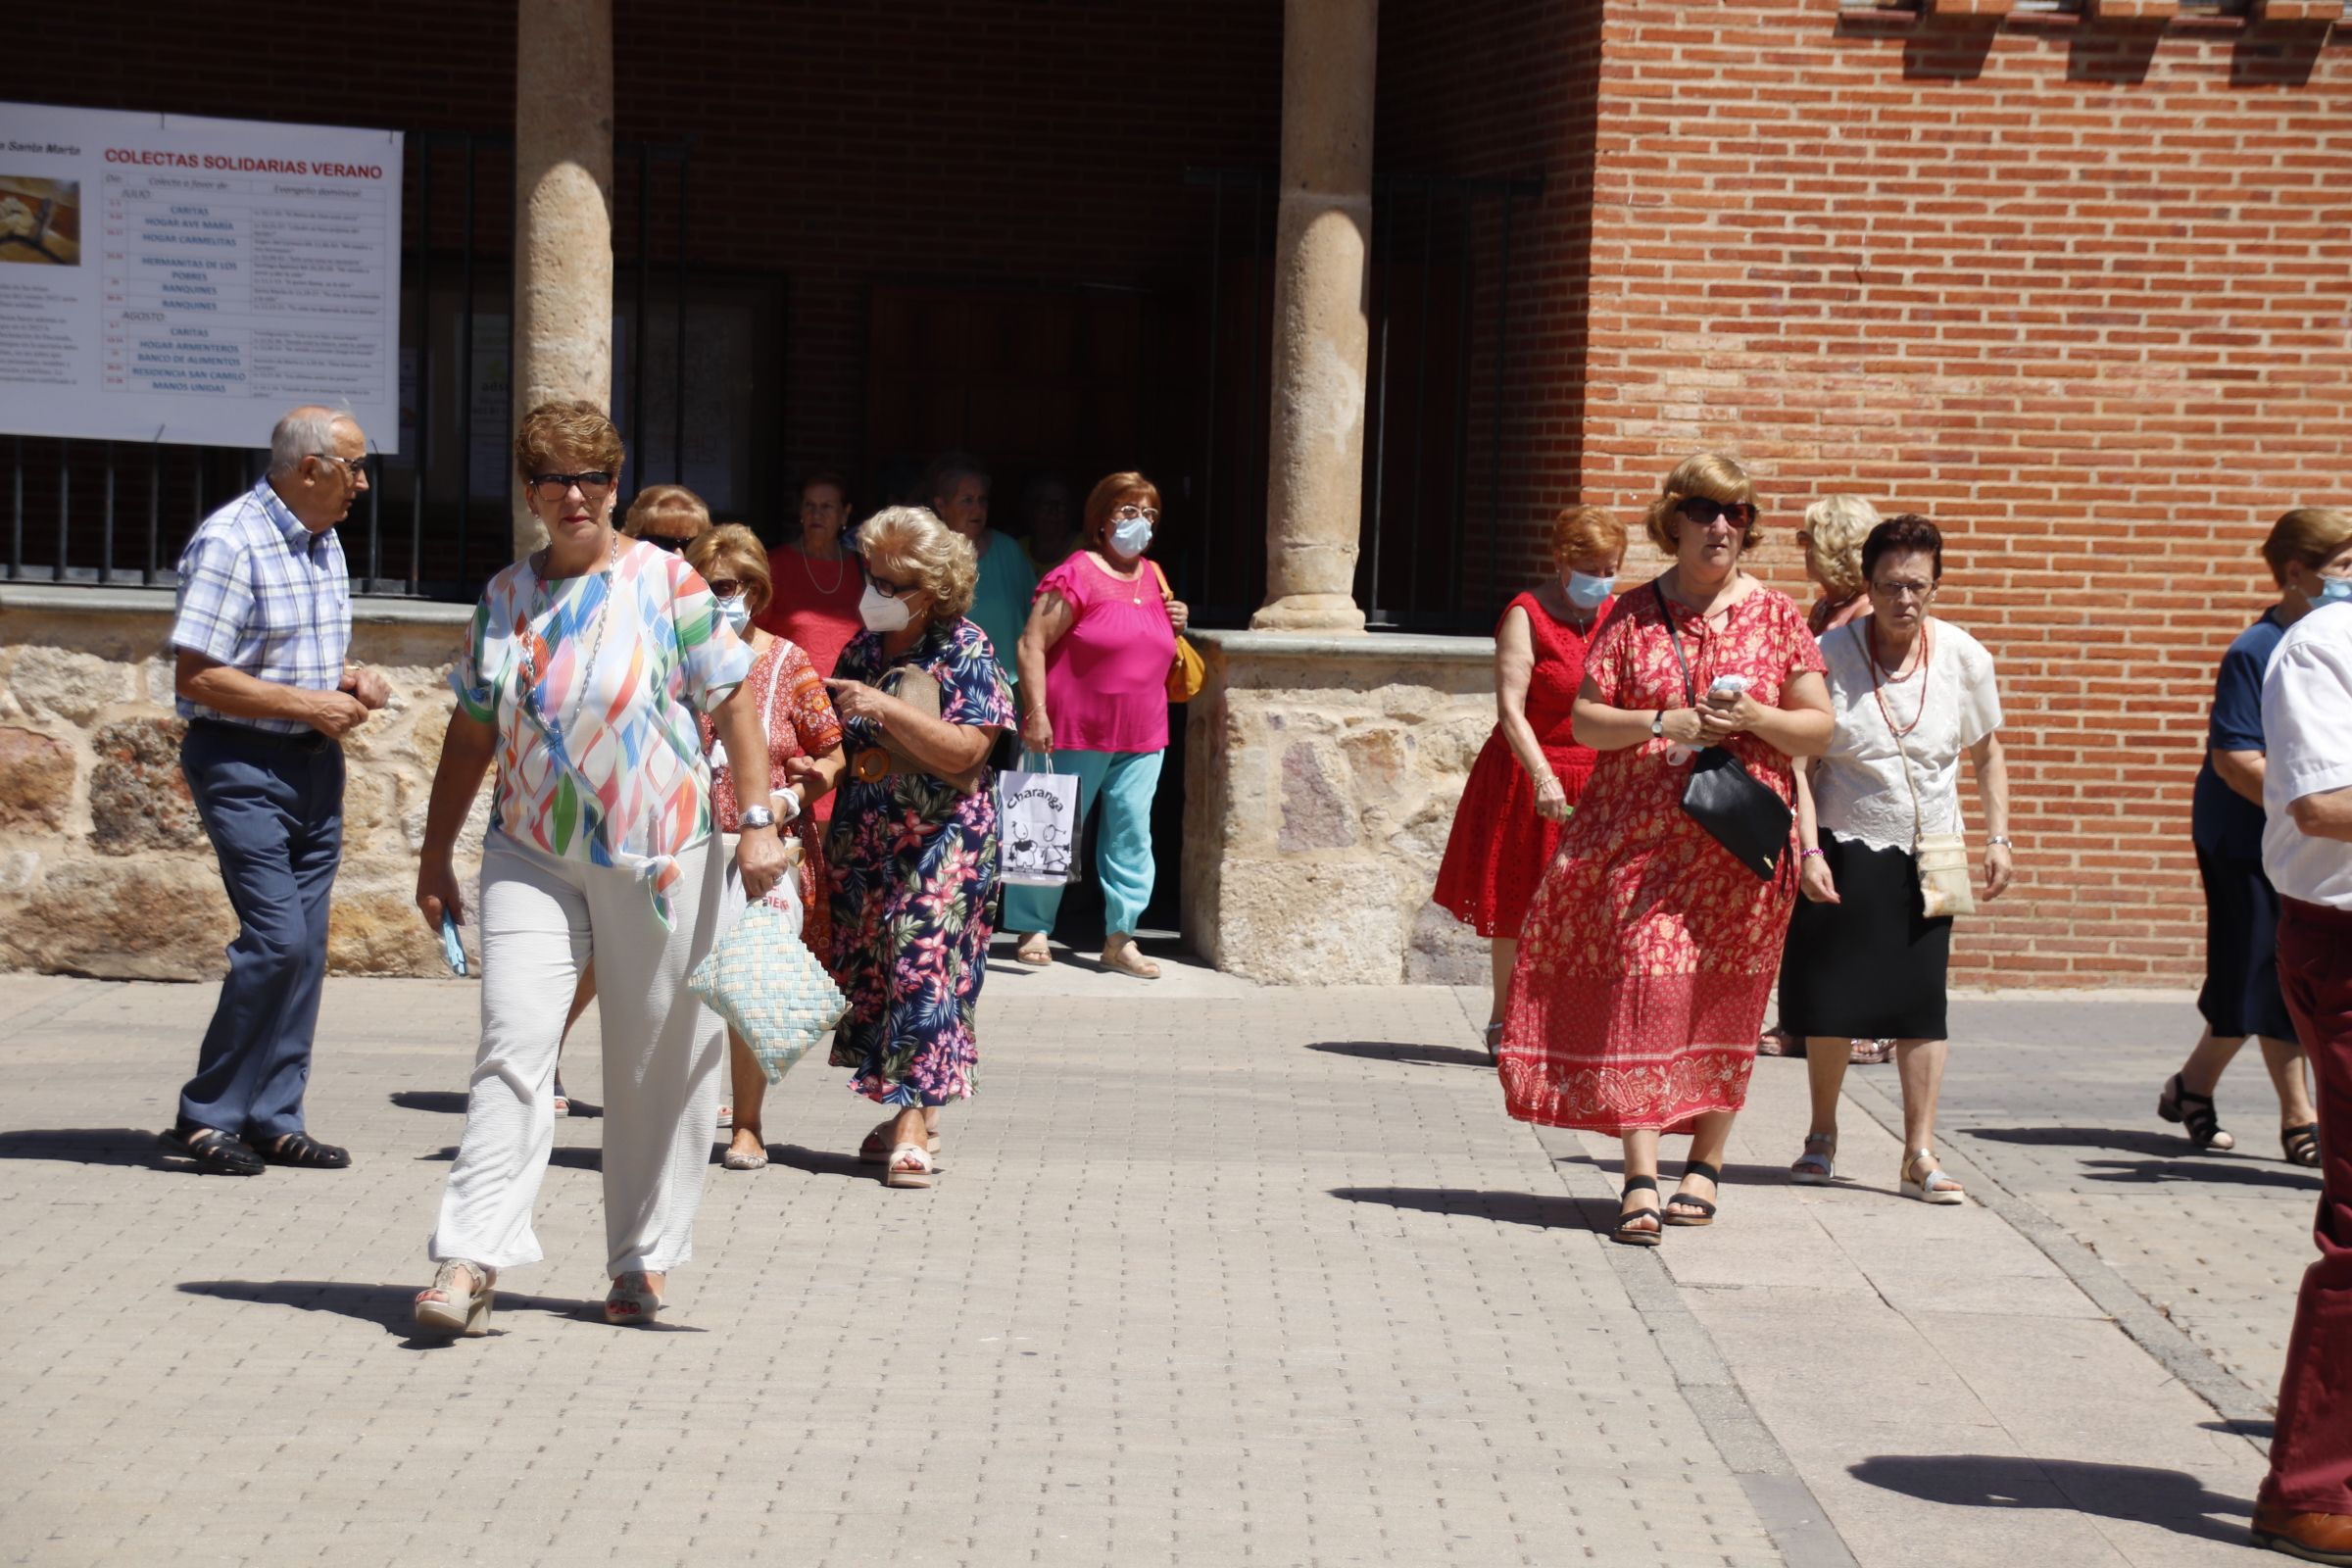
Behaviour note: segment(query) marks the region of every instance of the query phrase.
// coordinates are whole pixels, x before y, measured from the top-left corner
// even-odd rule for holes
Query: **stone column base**
[[[1259,631],[1345,634],[1364,632],[1366,624],[1365,613],[1349,594],[1293,594],[1270,602],[1251,614],[1250,629]]]
[[[1487,943],[1428,903],[1468,770],[1494,726],[1493,641],[1485,638],[1190,632],[1204,656],[1207,683],[1189,707],[1184,847],[1183,928],[1190,945],[1217,968],[1267,984],[1486,983]]]

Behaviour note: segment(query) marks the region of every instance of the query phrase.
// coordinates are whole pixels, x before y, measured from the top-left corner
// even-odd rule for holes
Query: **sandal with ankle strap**
[[[2213,1096],[2193,1094],[2185,1089],[2182,1075],[2177,1072],[2163,1088],[2157,1107],[2158,1114],[2166,1121],[2182,1124],[2193,1146],[2200,1151],[2213,1150],[2228,1152],[2235,1148],[2234,1136],[2219,1125]]]
[[[2288,1162],[2300,1166],[2317,1168],[2322,1162],[2318,1124],[2315,1122],[2283,1127],[2280,1135],[2283,1156]]]
[[[1717,1212],[1717,1201],[1678,1191],[1667,1202],[1663,1223],[1667,1225],[1696,1227],[1712,1225]],[[1706,1179],[1720,1192],[1721,1178],[1719,1169],[1705,1161],[1690,1160],[1686,1163],[1684,1181],[1694,1175]],[[1677,1205],[1683,1205],[1682,1211],[1678,1211]]]
[[[1901,1196],[1936,1205],[1957,1205],[1965,1202],[1965,1191],[1961,1183],[1945,1174],[1936,1164],[1932,1152],[1920,1149],[1907,1157],[1899,1174],[1899,1185]],[[1923,1167],[1925,1171],[1914,1181],[1912,1172]]]
[[[416,1329],[453,1338],[486,1336],[494,1294],[491,1271],[481,1265],[458,1258],[441,1262],[431,1286],[419,1292],[414,1299],[413,1318]]]
[[[1791,1181],[1797,1185],[1824,1186],[1832,1184],[1836,1177],[1834,1158],[1838,1143],[1834,1135],[1809,1134],[1804,1141],[1803,1152],[1790,1167]]]
[[[1663,1241],[1659,1227],[1662,1218],[1660,1209],[1655,1206],[1644,1206],[1621,1213],[1609,1233],[1612,1242],[1628,1246],[1656,1247]],[[1622,1186],[1625,1194],[1643,1189],[1655,1195],[1658,1190],[1656,1179],[1650,1176],[1628,1177]],[[1645,1219],[1651,1223],[1648,1229],[1635,1229],[1636,1223]]]

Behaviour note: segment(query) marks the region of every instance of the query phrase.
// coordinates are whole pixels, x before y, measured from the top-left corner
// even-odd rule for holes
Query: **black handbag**
[[[1754,776],[1726,748],[1710,747],[1697,751],[1681,802],[1682,810],[1762,881],[1772,881],[1779,858],[1788,846],[1793,817],[1789,806]],[[1679,641],[1672,611],[1660,587],[1652,585],[1683,676],[1688,706],[1696,708],[1694,685]]]

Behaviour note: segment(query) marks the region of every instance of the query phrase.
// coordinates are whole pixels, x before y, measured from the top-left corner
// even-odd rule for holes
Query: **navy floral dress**
[[[991,931],[988,906],[998,879],[999,842],[992,773],[983,768],[983,787],[967,797],[930,774],[893,774],[874,784],[849,777],[839,791],[828,843],[835,977],[850,1002],[831,1053],[831,1064],[856,1069],[855,1091],[887,1106],[938,1105],[973,1093],[977,1047],[973,1024]],[[879,686],[887,671],[914,665],[938,681],[941,718],[964,726],[1010,726],[1015,722],[1010,688],[983,633],[968,618],[927,630],[921,643],[896,659],[886,659],[877,635],[861,630],[843,651],[835,676]],[[845,725],[851,755],[880,743],[873,723],[856,718]]]

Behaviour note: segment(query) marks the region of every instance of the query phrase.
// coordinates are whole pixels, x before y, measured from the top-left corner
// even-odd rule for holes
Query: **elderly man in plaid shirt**
[[[368,485],[366,436],[349,415],[319,406],[288,412],[272,431],[269,471],[252,489],[203,520],[178,561],[177,610],[172,630],[178,713],[189,721],[180,757],[193,800],[217,851],[227,895],[240,922],[221,994],[166,1143],[208,1172],[253,1176],[270,1163],[316,1168],[345,1168],[350,1154],[308,1135],[302,1110],[325,963],[330,891],[339,864],[345,770],[339,740],[388,699],[381,675],[346,663],[351,622],[349,577],[335,528]]]

